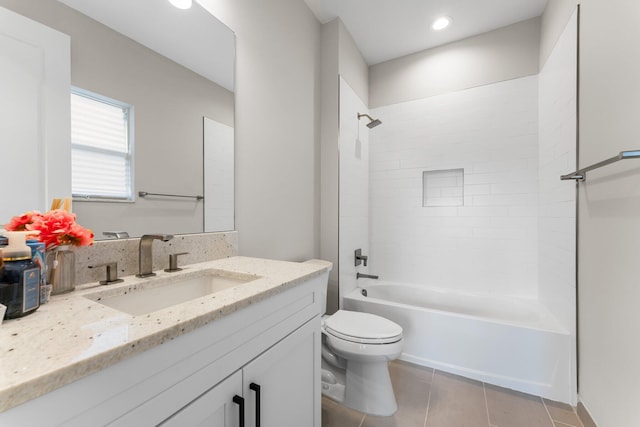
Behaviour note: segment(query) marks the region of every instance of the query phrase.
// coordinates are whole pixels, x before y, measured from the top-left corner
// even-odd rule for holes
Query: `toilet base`
[[[383,416],[392,416],[397,410],[397,405],[390,377],[387,363],[365,363],[348,361],[348,367],[346,374],[345,398],[343,402],[346,406],[372,415]]]
[[[377,416],[392,416],[397,410],[397,405],[388,370],[388,364],[384,362],[366,363],[347,361],[348,366],[346,370],[337,368],[322,360],[322,394],[352,409],[365,413]]]

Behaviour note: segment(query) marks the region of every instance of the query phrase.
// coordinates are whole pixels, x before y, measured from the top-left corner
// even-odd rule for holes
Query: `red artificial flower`
[[[70,230],[64,237],[68,239],[68,244],[76,246],[88,246],[93,244],[94,236],[91,230],[85,228],[77,224],[73,224]]]
[[[35,220],[42,217],[41,213],[37,211],[30,211],[18,216],[12,217],[9,223],[4,226],[5,230],[10,231],[19,231],[32,230],[31,226]]]
[[[14,217],[5,229],[9,231],[32,230],[39,231],[38,240],[44,243],[47,249],[62,245],[87,246],[93,244],[93,240],[94,236],[91,230],[85,228],[76,223],[76,215],[61,209],[55,209],[43,214],[36,212],[28,212],[21,216]]]

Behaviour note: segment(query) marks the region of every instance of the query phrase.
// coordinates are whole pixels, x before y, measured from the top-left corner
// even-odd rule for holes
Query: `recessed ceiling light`
[[[169,0],[170,3],[177,8],[182,9],[187,9],[191,8],[192,4],[192,0]]]
[[[433,22],[432,27],[433,30],[438,31],[444,29],[450,25],[452,21],[451,17],[444,16],[437,19]]]

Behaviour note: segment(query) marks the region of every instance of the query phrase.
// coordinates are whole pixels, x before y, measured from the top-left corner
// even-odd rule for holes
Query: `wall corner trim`
[[[584,405],[581,401],[579,401],[577,407],[577,414],[584,427],[598,427],[597,425]]]

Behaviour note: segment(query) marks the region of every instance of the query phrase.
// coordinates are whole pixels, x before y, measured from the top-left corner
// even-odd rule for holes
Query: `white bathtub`
[[[571,363],[573,338],[544,307],[536,301],[461,293],[423,286],[389,283],[361,279],[356,289],[344,297],[344,309],[373,313],[387,318],[402,326],[405,342],[401,359],[481,381],[563,402],[575,404],[576,396],[573,386]],[[366,297],[362,295],[363,288],[367,293]]]

